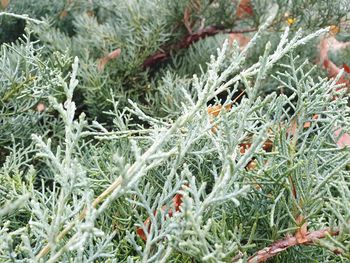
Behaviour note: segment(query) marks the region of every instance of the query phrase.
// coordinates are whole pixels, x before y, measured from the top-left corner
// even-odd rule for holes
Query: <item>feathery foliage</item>
[[[318,46],[321,40],[329,36],[330,26],[339,25],[343,39],[350,37],[348,25],[350,7],[347,0],[327,1],[232,1],[190,0],[170,1],[162,0],[99,1],[77,0],[52,2],[46,1],[2,1],[1,25],[0,128],[0,262],[262,262],[269,259],[273,262],[346,262],[350,260],[350,232],[349,147],[342,147],[338,141],[350,131],[350,111],[346,89],[341,81],[345,73],[341,71],[330,79],[323,65],[315,64],[319,56]],[[339,67],[346,62],[350,54],[346,48],[342,55],[334,53],[332,58]],[[242,6],[246,8],[243,16],[238,12]]]

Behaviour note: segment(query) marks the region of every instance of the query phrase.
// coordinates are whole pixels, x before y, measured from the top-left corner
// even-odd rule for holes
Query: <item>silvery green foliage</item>
[[[65,125],[65,139],[63,150],[59,145],[54,151],[49,138],[46,143],[40,136],[33,135],[33,139],[36,143],[38,148],[36,156],[46,162],[49,168],[54,175],[52,189],[47,189],[43,183],[42,190],[34,190],[30,184],[30,195],[25,191],[25,195],[13,203],[6,206],[1,210],[1,218],[24,204],[26,211],[30,211],[30,219],[27,223],[27,227],[20,228],[14,232],[8,232],[9,223],[5,224],[3,229],[4,241],[2,245],[4,249],[2,255],[5,260],[26,256],[33,260],[43,244],[31,242],[35,239],[39,239],[49,243],[54,251],[58,250],[58,254],[68,252],[63,258],[69,259],[70,251],[77,251],[76,257],[78,261],[93,261],[96,257],[100,258],[107,257],[110,249],[110,241],[113,237],[113,233],[106,235],[94,226],[96,212],[90,205],[93,193],[89,187],[85,169],[80,164],[76,157],[76,153],[82,130],[87,124],[82,113],[78,121],[74,120],[75,104],[72,100],[73,92],[78,83],[76,76],[78,65],[77,58],[74,63],[70,82],[68,86],[62,79],[62,83],[68,100],[63,105],[57,102],[55,98],[50,98],[52,107],[58,111],[62,118]],[[85,221],[78,225],[76,229],[80,240],[75,240],[70,243],[68,248],[58,243],[57,237],[65,224],[80,214],[83,209],[86,209]],[[20,166],[25,166],[28,158],[22,158],[18,155],[15,161],[20,162]],[[18,246],[18,252],[12,251],[13,245],[20,236],[22,241]],[[11,162],[10,155],[2,169],[7,169],[6,163]],[[98,247],[93,245],[96,239],[100,240]],[[26,177],[31,175],[34,171],[28,170]],[[55,257],[50,257],[48,261],[54,261]],[[20,200],[28,202],[20,205]],[[24,154],[28,154],[30,149],[24,151]],[[92,245],[95,249],[90,250]],[[12,151],[16,153],[16,148]],[[10,169],[15,173],[15,169]],[[17,253],[22,254],[20,257]],[[82,253],[88,251],[90,253]]]
[[[300,31],[289,39],[288,28],[284,33],[275,51],[268,44],[259,61],[248,67],[243,66],[247,52],[255,43],[277,13],[273,9],[269,18],[248,46],[240,52],[236,45],[230,51],[226,42],[216,57],[212,56],[206,72],[191,79],[178,79],[185,85],[173,84],[176,112],[170,115],[169,104],[160,105],[165,113],[163,118],[147,114],[139,104],[129,99],[129,108],[121,109],[116,99],[112,96],[113,111],[107,113],[115,118],[111,130],[96,121],[89,123],[83,114],[76,118],[76,106],[73,100],[74,89],[78,86],[78,59],[74,61],[70,79],[58,77],[59,86],[63,87],[66,99],[63,104],[51,96],[50,103],[64,123],[64,140],[56,144],[47,136],[32,135],[37,151],[35,160],[44,163],[52,176],[52,182],[48,187],[42,179],[42,186],[34,188],[30,180],[26,190],[11,204],[4,204],[0,211],[0,256],[3,261],[80,262],[109,261],[122,262],[165,262],[189,259],[201,262],[231,262],[234,258],[242,262],[252,253],[297,228],[295,218],[300,212],[310,220],[309,227],[317,229],[330,225],[347,229],[348,212],[346,205],[338,202],[339,210],[330,209],[332,200],[348,199],[347,191],[336,193],[329,182],[335,178],[349,179],[346,167],[349,157],[348,149],[337,149],[333,131],[340,127],[349,131],[349,109],[344,98],[332,99],[338,95],[336,80],[312,79],[297,58],[293,56],[293,49],[326,32],[326,28],[304,37]],[[269,77],[269,71],[283,57],[289,57],[290,63],[275,78],[293,94],[289,96],[273,93],[265,97],[259,97],[262,80]],[[221,110],[220,115],[214,118],[207,113],[207,102],[223,91],[228,90],[232,96],[242,84],[246,90],[241,103],[234,103],[230,95],[224,105],[231,105],[231,111]],[[10,227],[16,221],[9,216],[21,203],[29,216],[21,222],[22,226]],[[336,246],[344,250],[346,257],[348,236],[344,235],[320,245],[328,248]],[[169,74],[159,88],[159,98],[165,98],[171,87],[171,79],[179,78]],[[176,194],[182,195],[182,205],[177,212],[172,200]],[[273,150],[268,153],[261,149],[268,138],[273,141]],[[138,227],[144,230],[146,238],[144,243],[136,233]],[[253,159],[258,164],[253,171],[245,168]],[[292,198],[293,183],[300,194],[297,200]],[[243,153],[240,146],[248,141],[252,146]],[[31,158],[26,156],[21,163],[14,166],[18,169]],[[26,173],[31,178],[37,172],[31,167]],[[306,120],[311,122],[311,129],[302,128]],[[286,131],[296,122],[295,134]],[[25,149],[13,149],[14,156]],[[317,121],[311,118],[317,113],[320,117]],[[139,124],[132,123],[132,118],[138,118]],[[8,158],[8,165],[16,162]],[[143,224],[149,216],[149,225]]]
[[[205,165],[204,159],[219,164],[219,168],[214,166],[209,170],[211,175],[198,185],[197,181],[201,176],[201,170],[198,166],[190,167],[196,171],[194,177],[185,161],[175,166],[180,169],[184,166],[185,182],[179,177],[176,181],[186,185],[180,192],[183,196],[182,210],[173,217],[168,218],[167,212],[160,209],[165,205],[170,209],[169,197],[162,202],[156,195],[151,208],[145,194],[151,195],[154,190],[146,187],[146,193],[134,192],[139,201],[129,199],[131,203],[136,204],[146,211],[151,220],[150,225],[142,225],[142,218],[138,215],[138,220],[145,233],[149,232],[144,250],[139,251],[143,262],[153,262],[158,255],[162,255],[162,260],[170,255],[169,248],[164,245],[167,239],[171,248],[193,257],[200,261],[217,262],[228,261],[236,255],[242,255],[251,247],[255,229],[254,226],[249,235],[248,243],[238,238],[244,235],[238,224],[233,230],[216,233],[221,228],[225,228],[225,217],[228,209],[235,211],[235,207],[240,206],[240,199],[249,207],[255,207],[244,199],[248,192],[257,198],[263,193],[262,189],[257,193],[248,187],[249,184],[259,185],[259,177],[271,173],[275,175],[281,174],[278,180],[282,180],[276,200],[267,209],[270,214],[269,220],[271,229],[276,228],[275,211],[277,205],[291,215],[296,212],[288,211],[291,207],[297,205],[284,200],[285,205],[278,203],[285,191],[290,191],[290,185],[285,185],[288,173],[292,173],[293,179],[300,183],[303,178],[302,165],[307,164],[309,177],[316,176],[310,185],[297,185],[298,191],[304,194],[301,198],[309,198],[324,195],[323,188],[327,181],[344,169],[349,157],[348,151],[343,152],[330,144],[328,150],[324,140],[334,142],[333,130],[340,126],[347,126],[344,122],[348,117],[349,110],[344,99],[333,100],[334,91],[337,86],[335,80],[330,81],[319,79],[317,84],[309,76],[311,72],[304,72],[305,62],[296,68],[297,59],[290,54],[290,65],[282,65],[287,69],[276,78],[294,93],[290,96],[272,94],[263,99],[257,96],[260,80],[266,77],[268,65],[288,50],[295,43],[302,44],[305,40],[294,39],[284,47],[287,36],[287,31],[277,51],[270,56],[268,45],[264,56],[260,60],[255,85],[251,86],[246,78],[252,68],[245,70],[230,82],[241,80],[245,85],[247,94],[240,104],[235,104],[229,112],[221,111],[221,118],[212,124],[207,115],[198,113],[195,124],[190,122],[182,132],[188,141],[187,159],[194,163]],[[274,134],[276,152],[269,154],[260,150],[269,133]],[[249,135],[253,135],[251,148],[242,156],[239,149]],[[260,166],[252,172],[247,172],[245,168],[254,155]],[[317,200],[311,207],[306,206],[302,211],[313,217],[320,204]],[[286,130],[293,125],[293,120],[298,120],[295,136],[286,135]],[[183,98],[183,112],[187,112],[186,105],[194,105],[189,94]],[[311,118],[318,111],[323,117],[319,124],[314,123]],[[305,120],[313,122],[311,128],[307,131],[302,127]],[[145,116],[142,118],[157,127],[159,122]],[[132,234],[131,241],[136,250],[141,250]],[[208,73],[208,79],[224,77]],[[317,162],[325,161],[320,172]],[[290,168],[279,170],[284,163]],[[209,131],[216,125],[218,125],[215,133]],[[162,236],[163,243],[154,244]],[[152,245],[156,248],[153,253],[149,253]],[[207,181],[211,183],[210,191],[206,185]],[[177,91],[186,94],[184,88]],[[337,166],[333,166],[332,160],[336,160]],[[135,114],[143,116],[138,109]],[[248,224],[257,226],[255,221]],[[224,82],[219,88],[228,85]],[[227,212],[239,216],[236,212]],[[292,216],[287,219],[294,221]],[[153,211],[159,211],[156,216]],[[166,233],[173,228],[172,233]],[[323,223],[317,227],[324,227]],[[248,174],[252,179],[246,178]],[[324,135],[323,139],[317,138]],[[319,147],[323,148],[322,154]],[[345,111],[339,111],[340,107]],[[226,103],[231,104],[229,99]],[[266,190],[270,188],[267,184]]]
[[[50,61],[45,59],[42,53],[43,47],[36,41],[31,41],[32,35],[28,30],[27,34],[15,43],[1,45],[0,54],[1,75],[0,78],[0,130],[1,134],[0,143],[0,148],[8,147],[12,144],[12,140],[22,140],[24,145],[28,146],[28,140],[30,137],[31,133],[44,134],[51,130],[55,139],[61,135],[62,123],[52,116],[52,112],[48,106],[48,99],[49,95],[61,98],[63,94],[61,86],[62,80],[62,69],[71,63],[71,59],[69,57],[56,52],[53,54],[54,60]],[[41,102],[44,108],[39,112],[36,108]]]
[[[82,66],[79,73],[81,80],[79,89],[84,95],[84,103],[88,112],[100,118],[106,117],[100,115],[101,110],[110,110],[111,88],[113,94],[124,107],[127,103],[127,99],[132,97],[136,102],[140,91],[148,96],[153,96],[158,87],[149,81],[149,77],[153,78],[154,71],[145,72],[142,65],[145,59],[164,47],[172,45],[176,43],[189,33],[183,24],[184,12],[186,8],[191,7],[191,20],[197,20],[193,27],[193,32],[214,25],[229,29],[235,29],[258,28],[265,20],[273,4],[279,4],[279,10],[276,16],[277,22],[270,26],[271,30],[264,32],[265,38],[273,43],[278,41],[279,36],[285,26],[285,14],[288,13],[298,19],[292,30],[302,27],[314,32],[318,28],[336,24],[349,11],[349,7],[344,4],[347,0],[338,0],[334,1],[326,0],[318,1],[262,0],[252,1],[254,14],[248,23],[242,22],[235,17],[238,1],[224,0],[215,2],[210,0],[191,1],[187,0],[170,1],[146,0],[142,2],[135,0],[126,1],[122,0],[112,1],[108,0],[92,1],[84,0],[66,1],[60,1],[52,5],[50,1],[46,0],[38,2],[31,0],[15,0],[7,7],[7,11],[19,14],[28,14],[32,17],[43,20],[45,24],[30,24],[36,35],[45,45],[44,53],[49,54],[54,51],[66,52],[72,56],[79,56]],[[190,76],[194,73],[201,74],[201,66],[205,70],[207,61],[217,46],[226,36],[224,35],[198,42],[195,48],[188,51],[173,52],[169,69],[174,73]],[[103,72],[99,71],[96,66],[98,60],[117,48],[121,48],[122,52],[119,58],[111,61]],[[4,24],[9,23],[9,31],[20,31],[19,27],[9,17],[4,17]],[[259,48],[254,60],[259,56],[267,41],[260,39],[258,44]],[[155,78],[162,79],[164,71],[157,68]],[[264,89],[271,88],[269,84],[265,82]],[[6,33],[1,34],[6,39]]]

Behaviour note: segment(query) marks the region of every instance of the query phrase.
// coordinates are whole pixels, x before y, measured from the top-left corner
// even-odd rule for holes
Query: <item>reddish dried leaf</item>
[[[8,6],[10,2],[10,0],[1,0],[0,3],[1,3],[1,7],[4,9],[6,9]]]
[[[191,15],[191,9],[188,7],[186,7],[184,11],[184,16],[183,21],[185,26],[190,34],[192,34],[192,28],[190,19]]]
[[[343,67],[343,68],[345,72],[350,74],[350,67],[346,64],[344,62]]]
[[[268,141],[267,139],[263,145],[263,150],[268,151],[266,152],[270,152],[272,151],[273,143],[272,141],[268,139]]]
[[[60,13],[59,18],[61,19],[65,18],[68,14],[67,8],[69,8],[69,7],[73,2],[73,0],[67,0],[66,3],[65,9]]]
[[[243,154],[251,147],[251,143],[243,143],[239,145],[240,147],[240,153]]]
[[[273,142],[271,140],[267,139],[263,145],[262,148],[264,151],[269,152],[271,151],[273,146]],[[243,143],[239,145],[240,147],[240,153],[243,154],[250,148],[252,144],[250,143]]]
[[[257,163],[256,160],[253,160],[251,161],[247,164],[246,169],[250,171],[255,169],[257,167]],[[261,188],[260,185],[259,188]]]
[[[288,126],[287,133],[288,134],[289,134],[293,136],[297,133],[296,132],[298,125],[297,127],[297,122],[295,118],[291,120],[291,124],[289,128]]]
[[[209,115],[214,117],[218,116],[221,111],[222,107],[222,105],[215,105],[217,106],[212,106],[208,107],[207,111]],[[229,110],[231,109],[231,105],[235,103],[244,95],[245,91],[244,89],[243,91],[241,91],[239,95],[235,97],[231,103],[224,106],[225,110]]]
[[[229,35],[229,40],[228,42],[229,46],[232,46],[234,41],[238,41],[237,42],[241,49],[245,47],[249,42],[250,41],[250,37],[247,37],[245,34],[241,33],[232,33],[230,34]]]
[[[201,9],[201,0],[194,0],[190,2],[192,3],[192,5],[197,13],[199,13]]]
[[[110,59],[114,59],[118,57],[121,53],[121,49],[119,48],[115,50],[108,54],[107,57]]]
[[[176,212],[180,211],[180,207],[182,203],[182,197],[184,197],[180,194],[176,194],[172,200],[173,204],[174,207]],[[145,241],[147,240],[146,234],[141,226],[140,228],[137,228],[136,232],[139,237]],[[149,233],[151,225],[150,222],[150,218],[148,217],[143,223]],[[169,217],[172,217],[173,215],[173,211],[174,210],[170,209],[167,212]],[[165,204],[161,209],[163,210],[161,211],[165,211],[167,210],[167,206]],[[156,213],[158,212],[154,212],[154,215],[158,214]]]
[[[98,65],[98,67],[99,71],[103,71],[106,64],[111,60],[116,58],[120,56],[121,52],[121,49],[119,48],[111,52],[107,55],[99,60]]]
[[[350,135],[348,133],[344,133],[340,138],[338,138],[337,145],[339,148],[343,148],[347,146],[350,146]],[[337,130],[334,133],[335,137],[337,137],[341,134],[342,130],[341,128]]]
[[[350,42],[341,42],[337,40],[334,36],[332,36],[325,38],[321,39],[319,49],[319,59],[318,57],[319,62],[328,72],[329,77],[334,77],[338,75],[340,73],[341,69],[334,64],[328,57],[328,53],[330,50],[334,51],[345,48],[350,47]],[[345,74],[343,74],[340,78],[337,84],[341,84],[343,83],[347,85],[345,86],[350,86],[350,80],[346,78]],[[345,71],[347,70],[344,67]]]
[[[209,115],[213,116],[214,117],[218,116],[221,111],[221,110],[223,106],[221,105],[218,105],[214,106],[208,107],[207,111]],[[224,107],[226,110],[230,110],[231,108],[231,104],[229,104]]]
[[[309,128],[311,126],[311,122],[305,122],[303,127],[305,128]],[[313,120],[317,120],[318,119],[318,115],[316,113],[312,118]]]
[[[44,103],[43,102],[39,102],[36,108],[38,112],[42,112],[45,111],[46,107]]]
[[[220,114],[222,107],[222,105],[218,105],[214,106],[208,107],[207,111],[210,117],[216,117]],[[216,125],[210,130],[214,133],[218,132],[217,131],[217,125]],[[231,108],[231,104],[229,104],[225,106],[225,110],[230,110]],[[212,121],[211,122],[212,124]]]
[[[340,29],[339,26],[335,25],[331,25],[329,30],[330,34],[334,36],[339,33]]]
[[[304,222],[304,217],[301,215],[299,215],[296,219],[296,221],[298,225],[302,224],[297,231],[295,235],[297,242],[300,244],[307,242],[307,222]]]
[[[146,241],[147,239],[146,235],[144,231],[140,226],[139,228],[137,228],[136,232],[137,234],[142,240]],[[143,223],[146,227],[149,233],[150,227],[150,218],[148,217],[144,223]]]
[[[287,133],[293,136],[294,136],[298,127],[297,126],[297,120],[295,117],[291,122],[291,124],[289,128],[287,129]],[[307,121],[309,122],[305,122],[303,125],[304,128],[309,128],[311,126],[311,122]],[[312,118],[313,120],[317,120],[319,116],[316,113]]]
[[[238,7],[236,11],[236,16],[239,18],[241,18],[245,16],[249,16],[253,14],[253,8],[252,8],[250,0],[240,0]]]
[[[65,10],[64,10],[60,13],[59,17],[61,20],[67,16],[68,14],[69,13]]]
[[[338,75],[341,70],[329,59],[328,54],[330,50],[334,51],[345,48],[350,47],[350,42],[341,42],[337,40],[332,36],[325,38],[321,39],[320,44],[319,59],[318,57],[319,62],[323,65],[326,70],[328,71],[329,77],[334,77]],[[342,148],[346,146],[350,146],[350,134],[345,133],[338,139],[337,143],[338,147]],[[348,87],[350,84],[350,80],[343,74],[337,83],[340,84],[345,83]],[[344,71],[350,74],[350,68],[347,64],[343,64]],[[334,133],[337,138],[342,130],[339,129]],[[295,123],[295,127],[292,127],[291,131],[294,135],[296,127],[296,121]],[[305,123],[304,127],[308,128],[310,125],[310,123]]]
[[[180,207],[182,203],[182,198],[184,197],[180,194],[176,194],[173,199],[174,207],[176,212],[180,211]]]
[[[92,10],[87,11],[86,13],[89,17],[93,17],[94,15],[94,11]]]

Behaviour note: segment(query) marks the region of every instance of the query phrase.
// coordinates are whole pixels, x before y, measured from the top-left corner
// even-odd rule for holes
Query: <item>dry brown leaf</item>
[[[182,204],[183,195],[179,193],[176,193],[172,200],[175,211],[175,212],[179,212],[180,211],[180,207]],[[136,232],[139,237],[145,241],[147,240],[147,236],[142,227],[138,227],[140,228],[137,228]],[[161,209],[162,211],[166,211],[168,216],[171,217],[173,216],[174,212],[172,209],[173,208],[168,208],[165,204]],[[151,220],[149,216],[143,223],[146,228],[147,228],[148,232],[150,232],[151,224]],[[183,188],[188,187],[188,184],[182,186]],[[153,214],[156,215],[158,211],[154,211]],[[165,216],[164,220],[168,219]]]
[[[89,17],[93,17],[94,15],[94,11],[92,10],[87,11],[86,13]]]
[[[100,59],[99,60],[98,65],[98,69],[99,71],[103,71],[106,64],[111,60],[116,58],[120,56],[121,52],[121,49],[119,48],[111,52],[107,55],[104,57]]]
[[[298,225],[302,224],[297,231],[295,235],[297,242],[300,244],[307,242],[307,232],[308,234],[307,228],[307,224],[306,220],[304,223],[304,219],[303,215],[299,215],[296,219],[296,221]]]
[[[215,105],[217,106],[212,106],[208,107],[207,111],[209,115],[213,116],[214,117],[218,116],[221,111],[221,110],[223,106],[221,105]],[[227,110],[230,110],[231,108],[231,104],[229,104],[223,107]]]
[[[220,114],[221,111],[223,106],[221,105],[217,105],[215,106],[211,106],[207,108],[207,111],[209,115],[211,118],[216,117]],[[239,99],[240,98],[244,95],[245,91],[244,90],[240,92],[231,103],[224,106],[225,111],[226,110],[230,110],[233,104],[237,102]],[[216,133],[217,129],[217,126],[215,126],[212,128],[212,132]]]
[[[42,102],[40,102],[38,103],[36,108],[39,113],[45,111],[46,107],[46,105]]]
[[[59,15],[59,17],[61,20],[67,16],[68,14],[67,8],[69,8],[69,7],[73,2],[73,0],[67,0],[66,3],[65,8]]]
[[[242,18],[246,16],[249,16],[253,14],[253,8],[252,8],[250,0],[240,0],[239,3],[238,7],[236,11],[236,15],[238,18]]]
[[[337,67],[328,57],[328,53],[330,50],[335,51],[341,49],[350,47],[350,42],[341,42],[336,39],[334,35],[339,32],[339,28],[336,26],[330,26],[330,35],[320,40],[319,55],[319,59],[318,57],[319,62],[328,72],[329,77],[333,77],[337,76],[340,72],[341,68]],[[338,84],[345,84],[345,88],[350,88],[350,78],[346,74],[349,70],[348,65],[344,64],[343,67],[345,72],[342,75],[337,83]],[[350,146],[350,134],[345,133],[337,140],[337,147],[342,148],[346,146]],[[342,129],[340,128],[334,132],[335,137],[338,137]]]
[[[4,9],[6,9],[10,2],[10,0],[1,0],[0,3],[1,3],[1,7]]]
[[[201,9],[201,1],[199,0],[193,0],[191,1],[192,5],[197,13],[199,13]]]
[[[337,145],[339,148],[343,148],[347,146],[350,146],[350,135],[346,133],[345,133],[338,139],[337,144]],[[341,127],[340,129],[336,130],[334,133],[335,137],[339,137],[339,136],[342,131]]]
[[[345,48],[350,47],[350,42],[342,42],[338,41],[333,35],[321,39],[319,47],[319,56],[318,61],[328,72],[329,77],[334,77],[338,75],[341,70],[342,69],[338,67],[328,58],[328,53],[330,50],[334,51]],[[350,80],[343,74],[340,78],[338,82],[338,84],[345,83],[347,86],[350,85]]]
[[[257,166],[257,161],[255,160],[250,161],[247,165],[246,168],[246,169],[250,171],[255,169]],[[260,190],[261,187],[260,184],[259,186],[258,184]]]
[[[329,31],[331,34],[332,35],[334,36],[339,33],[340,30],[339,26],[335,25],[331,25],[333,26],[330,26],[330,30]]]
[[[343,68],[345,72],[350,74],[350,68],[347,64],[343,63]]]
[[[228,42],[229,46],[232,46],[234,41],[237,41],[241,49],[242,49],[249,43],[250,39],[250,37],[247,37],[245,34],[241,33],[232,33],[228,35],[230,36],[229,37]]]
[[[184,11],[184,16],[183,20],[184,24],[187,29],[190,35],[191,33],[192,35],[192,28],[190,19],[191,15],[191,9],[188,7],[186,7]]]
[[[60,14],[59,17],[61,20],[67,16],[68,14],[67,10],[63,10]]]
[[[215,117],[219,115],[221,111],[223,106],[221,105],[218,105],[214,106],[208,107],[207,111],[209,115],[211,118]],[[218,132],[217,131],[217,125],[216,125],[210,130],[214,133]],[[231,109],[231,104],[229,104],[224,107],[226,111]],[[212,119],[210,122],[212,123]]]
[[[303,127],[306,128],[312,127],[311,126],[311,122],[305,122]],[[313,120],[317,120],[319,116],[316,114],[312,117]]]

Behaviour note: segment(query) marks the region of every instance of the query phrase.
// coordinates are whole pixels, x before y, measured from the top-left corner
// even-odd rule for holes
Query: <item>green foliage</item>
[[[315,64],[319,39],[329,32],[322,27],[346,21],[349,11],[346,1],[252,1],[253,14],[244,19],[236,17],[237,1],[186,0],[176,1],[140,0],[124,1],[17,1],[13,0],[0,16],[1,29],[0,124],[0,262],[247,262],[249,257],[278,240],[294,235],[306,221],[309,232],[328,228],[338,233],[320,238],[311,246],[295,246],[273,257],[271,262],[345,262],[350,260],[349,209],[349,147],[338,147],[335,131],[350,132],[350,110],[347,96],[335,79],[328,79],[325,70]],[[177,44],[189,35],[187,22],[192,22],[191,31],[196,32],[211,26],[233,30],[254,29],[244,35],[252,39],[246,47],[228,43],[228,32],[219,33],[180,49]],[[145,61],[161,50],[168,52],[166,59],[149,68],[144,67]],[[122,49],[120,55],[111,59],[101,68],[101,60],[118,48]],[[208,106],[223,106],[217,116],[208,113]],[[350,53],[346,50],[341,54],[332,54],[337,59],[346,59]],[[288,28],[285,13],[297,21]],[[173,200],[181,195],[181,207]],[[267,142],[271,142],[271,150],[264,150]],[[242,90],[242,98],[235,99]],[[186,11],[191,13],[186,22]]]
[[[47,60],[42,54],[42,47],[36,42],[30,41],[31,35],[29,33],[15,43],[2,45],[0,61],[2,74],[0,80],[1,84],[0,91],[1,102],[0,115],[1,129],[0,152],[6,151],[3,147],[11,145],[13,140],[18,141],[22,141],[24,146],[30,144],[30,137],[32,133],[43,134],[50,134],[54,140],[61,140],[63,126],[60,120],[56,119],[54,111],[48,106],[48,96],[51,95],[61,99],[63,94],[62,85],[64,81],[62,75],[62,70],[71,63],[71,59],[57,52],[52,54],[52,60]],[[44,107],[39,111],[37,107]]]

